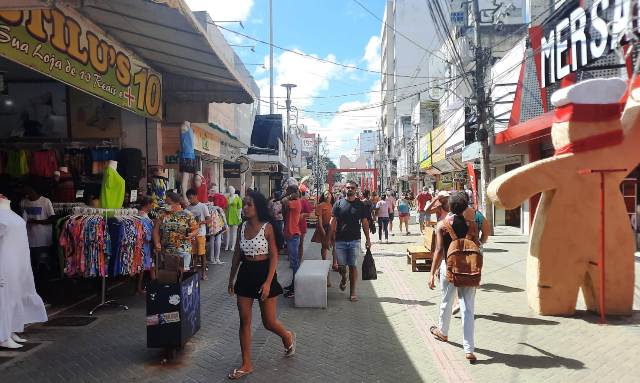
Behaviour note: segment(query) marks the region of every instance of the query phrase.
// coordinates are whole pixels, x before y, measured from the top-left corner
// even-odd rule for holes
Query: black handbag
[[[362,280],[377,280],[377,272],[374,259],[370,250],[371,249],[367,249],[362,265]]]

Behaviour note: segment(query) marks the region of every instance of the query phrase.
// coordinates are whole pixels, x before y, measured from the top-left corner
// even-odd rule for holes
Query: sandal
[[[295,332],[291,331],[292,337],[292,342],[290,346],[286,348],[285,349],[285,357],[290,357],[294,355],[295,354],[296,346],[296,336]]]
[[[356,302],[358,301],[358,297],[356,296],[351,296],[350,299],[351,302]]]
[[[477,360],[477,357],[472,353],[467,353],[466,352],[465,357],[470,363],[470,364],[474,364]]]
[[[339,286],[340,290],[343,291],[345,290],[347,286],[347,282],[345,281],[341,281],[340,285]]]
[[[237,380],[253,372],[251,371],[246,371],[238,369],[234,369],[231,373],[228,374],[228,378],[231,380]]]
[[[443,342],[448,342],[448,337],[443,334],[442,333],[440,329],[436,326],[431,326],[429,330],[430,332],[434,337],[436,339]]]

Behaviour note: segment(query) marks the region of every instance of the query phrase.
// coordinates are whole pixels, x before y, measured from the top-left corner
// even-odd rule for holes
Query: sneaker
[[[294,290],[290,290],[288,291],[284,294],[285,299],[286,298],[293,298],[295,295]]]
[[[219,265],[225,264],[225,262],[223,261],[218,260],[217,263]]]

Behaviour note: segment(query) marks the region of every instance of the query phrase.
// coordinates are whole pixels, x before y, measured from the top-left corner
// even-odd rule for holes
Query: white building
[[[387,0],[381,34],[381,68],[382,76],[381,80],[382,100],[381,123],[384,136],[384,152],[386,168],[383,169],[385,187],[397,188],[397,178],[408,181],[411,174],[415,141],[415,130],[410,123],[413,106],[420,100],[428,100],[430,67],[434,51],[438,50],[439,44],[429,11],[427,2],[408,0]]]
[[[366,168],[374,168],[374,156],[376,149],[376,135],[377,133],[373,130],[364,130],[359,134],[358,141],[358,157],[363,156],[366,160]]]

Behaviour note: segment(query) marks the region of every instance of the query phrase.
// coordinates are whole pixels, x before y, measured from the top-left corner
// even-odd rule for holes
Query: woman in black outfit
[[[272,224],[273,220],[268,208],[268,203],[265,197],[258,192],[252,192],[244,198],[243,213],[245,220],[239,228],[240,232],[236,245],[229,278],[228,291],[230,295],[237,294],[237,304],[240,316],[240,326],[239,333],[243,362],[239,368],[235,369],[228,375],[229,379],[238,379],[251,373],[253,369],[251,359],[251,331],[252,307],[254,299],[258,298],[264,327],[281,337],[285,350],[285,356],[292,356],[295,352],[295,333],[285,329],[281,322],[276,319],[276,297],[284,292],[277,279],[276,269],[278,262],[278,242],[283,240],[278,238]]]

